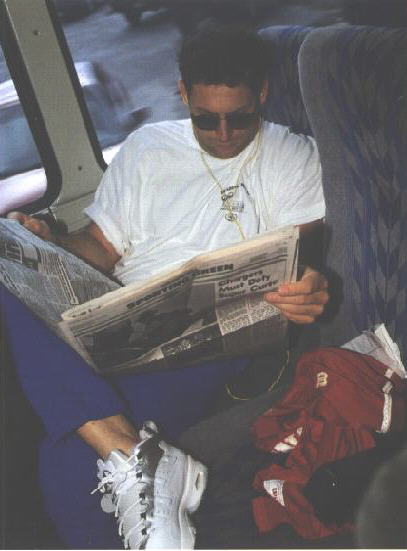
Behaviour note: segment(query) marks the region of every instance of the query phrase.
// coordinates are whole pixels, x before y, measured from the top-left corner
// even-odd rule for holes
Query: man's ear
[[[263,106],[267,98],[269,88],[269,84],[268,79],[266,79],[263,84],[262,89],[260,93],[260,104]]]
[[[179,80],[178,85],[179,90],[182,100],[185,105],[188,105],[188,96],[186,88],[184,82],[181,80]]]

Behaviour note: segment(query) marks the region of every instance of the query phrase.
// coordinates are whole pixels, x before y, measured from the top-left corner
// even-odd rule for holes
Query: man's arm
[[[300,233],[299,264],[305,266],[300,281],[283,283],[276,292],[266,293],[264,297],[268,302],[278,307],[287,319],[298,324],[308,324],[314,322],[316,318],[322,314],[329,299],[328,283],[325,277],[317,270],[321,264],[322,252],[322,236],[323,224],[321,220],[299,226]]]
[[[71,252],[99,270],[107,274],[111,272],[118,261],[121,257],[110,242],[106,238],[98,225],[92,222],[82,231],[64,235],[57,235],[53,234],[48,224],[44,221],[19,212],[13,212],[8,214],[8,218],[16,220],[28,230],[45,240],[53,242]]]

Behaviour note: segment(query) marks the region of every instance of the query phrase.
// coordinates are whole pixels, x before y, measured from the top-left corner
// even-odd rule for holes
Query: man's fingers
[[[322,314],[324,310],[324,305],[322,304],[297,305],[294,304],[282,304],[278,305],[278,309],[285,315],[298,315],[302,316],[303,315],[316,317]]]
[[[49,227],[47,223],[43,221],[20,212],[12,212],[7,215],[7,218],[16,220],[24,227],[31,232],[45,240],[50,240],[51,236],[51,232]]]
[[[314,322],[316,318],[314,317],[316,316],[305,315],[301,315],[297,314],[297,315],[292,314],[284,313],[284,315],[288,320],[297,324],[310,324]]]
[[[29,218],[28,216],[23,213],[15,211],[13,211],[7,214],[7,218],[10,219],[17,220],[23,226],[27,218]]]
[[[290,282],[282,284],[276,292],[270,292],[263,295],[266,301],[276,306],[287,319],[299,324],[306,324],[314,322],[316,318],[322,314],[325,306],[329,302],[328,283],[325,277],[321,274],[307,267],[300,281],[296,282]]]
[[[281,312],[288,320],[298,324],[307,324],[312,323],[323,313],[324,309],[324,305],[314,304],[305,306],[301,306],[289,304],[278,305],[278,308]]]
[[[316,304],[317,305],[324,305],[328,303],[329,296],[327,291],[323,290],[324,291],[315,292],[311,294],[297,294],[292,296],[288,295],[282,295],[277,292],[270,293],[266,293],[264,297],[266,301],[280,307],[284,305],[294,305],[303,306]]]
[[[285,283],[280,286],[278,291],[281,296],[290,296],[311,294],[328,288],[328,283],[325,277],[321,274],[317,272],[313,271],[309,271],[304,274],[300,281],[294,282]]]

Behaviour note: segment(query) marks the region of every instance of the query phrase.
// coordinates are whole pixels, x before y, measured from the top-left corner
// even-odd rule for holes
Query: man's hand
[[[45,221],[38,219],[20,212],[10,212],[7,216],[8,219],[12,219],[16,220],[24,227],[39,237],[47,241],[54,241],[54,237],[48,225]]]
[[[23,226],[30,231],[46,241],[50,241],[64,248],[75,255],[81,258],[99,270],[109,275],[121,257],[117,252],[112,244],[107,240],[102,231],[93,221],[82,230],[78,232],[62,234],[57,232],[53,233],[48,224],[44,221],[19,212],[10,212],[7,217],[16,220]]]
[[[298,324],[308,324],[314,322],[316,318],[322,314],[329,299],[328,289],[328,283],[326,279],[322,274],[311,268],[307,267],[300,281],[284,283],[280,286],[277,292],[271,292],[264,295],[265,300],[279,308],[284,316],[289,320]]]

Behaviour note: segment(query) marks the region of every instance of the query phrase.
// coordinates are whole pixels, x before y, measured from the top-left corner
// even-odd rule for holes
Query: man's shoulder
[[[146,124],[132,132],[128,137],[126,141],[132,144],[145,144],[146,142],[150,144],[155,142],[160,144],[173,141],[183,140],[186,132],[189,120],[187,118],[182,120],[168,120]]]
[[[288,126],[271,122],[269,121],[264,121],[264,133],[265,139],[273,140],[290,141],[296,142],[301,141],[308,142],[308,141],[312,142],[315,140],[310,136],[294,132],[293,129]]]
[[[276,154],[281,153],[294,154],[298,155],[302,152],[307,155],[317,150],[315,141],[313,137],[308,135],[295,133],[290,127],[266,121],[264,123],[264,144],[266,148],[272,147]]]
[[[168,155],[172,157],[177,154],[188,144],[188,120],[170,120],[146,124],[133,131],[126,139],[121,146],[120,151],[120,158],[126,162],[134,162],[147,161],[150,159],[156,159],[157,155],[161,154]]]

